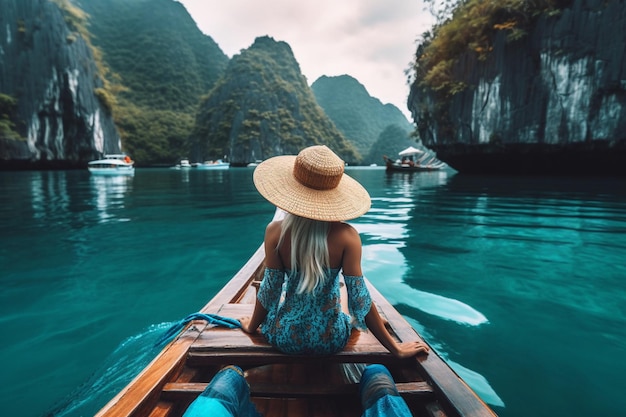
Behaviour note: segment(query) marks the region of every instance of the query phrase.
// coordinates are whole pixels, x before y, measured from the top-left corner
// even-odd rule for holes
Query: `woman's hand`
[[[254,333],[256,331],[256,327],[255,329],[251,329],[250,326],[250,317],[244,317],[239,319],[240,323],[241,323],[241,327],[244,332],[250,334]]]
[[[251,317],[245,317],[239,318],[242,328],[245,333],[252,334],[256,333],[258,328],[265,318],[267,314],[267,312],[257,298],[254,310]]]
[[[392,351],[393,355],[400,359],[410,358],[411,357],[421,353],[428,353],[429,347],[423,342],[416,341],[414,342],[408,342],[396,344],[396,348]]]

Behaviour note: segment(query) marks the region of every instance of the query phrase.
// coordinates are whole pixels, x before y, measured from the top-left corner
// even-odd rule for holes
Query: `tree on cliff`
[[[395,160],[398,156],[398,152],[399,152],[411,146],[416,147],[421,147],[421,145],[416,144],[415,140],[411,138],[410,133],[408,133],[404,127],[396,124],[393,124],[388,126],[381,132],[376,141],[371,147],[370,151],[366,156],[364,161],[368,164],[375,163],[380,166],[383,162],[383,156],[387,156]]]
[[[12,97],[0,93],[0,143],[5,142],[25,140],[16,129],[16,117],[17,101]],[[1,155],[1,150],[4,146],[0,145],[0,153]]]

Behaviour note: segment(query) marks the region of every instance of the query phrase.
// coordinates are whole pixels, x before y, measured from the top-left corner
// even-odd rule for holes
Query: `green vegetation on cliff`
[[[170,163],[183,156],[187,156],[188,150],[186,141],[193,127],[194,117],[202,95],[211,89],[226,67],[228,58],[211,38],[201,33],[193,20],[181,4],[170,0],[84,0],[76,3],[89,14],[89,29],[94,43],[102,52],[103,60],[111,70],[109,77],[113,87],[97,92],[100,101],[118,103],[113,109],[114,118],[121,134],[124,149],[140,163]]]
[[[253,45],[232,58],[224,75],[200,106],[192,139],[193,159],[200,161],[227,156],[233,164],[241,164],[282,154],[296,154],[301,148],[315,144],[326,144],[345,160],[351,163],[358,161],[359,157],[353,146],[344,138],[317,103],[287,43],[276,41],[269,37],[261,37],[256,39]]]
[[[0,141],[10,140],[9,141],[25,140],[18,132],[16,128],[16,118],[17,100],[10,96],[0,93]]]
[[[432,33],[428,32],[423,35],[423,41],[418,47],[413,67],[416,79],[421,85],[444,95],[452,95],[468,87],[466,83],[454,74],[454,69],[460,58],[467,53],[477,54],[480,59],[485,59],[492,50],[495,33],[499,31],[505,31],[508,40],[513,41],[526,35],[526,30],[538,15],[545,13],[553,13],[568,4],[571,0],[539,0],[535,1],[519,0],[499,0],[495,1],[469,0],[468,1],[448,2],[451,18],[437,24],[433,29]]]
[[[347,75],[333,77],[321,76],[311,86],[317,101],[337,127],[349,141],[353,143],[363,157],[369,154],[372,146],[378,139],[380,134],[390,125],[394,124],[401,128],[407,133],[412,130],[412,126],[407,119],[398,108],[391,104],[383,104],[376,98],[370,96],[365,87],[352,77]],[[366,157],[362,160],[363,164],[379,163],[382,155],[378,155],[373,159]]]
[[[366,156],[365,160],[370,164],[374,163],[381,166],[384,162],[383,156],[387,156],[395,160],[398,156],[399,152],[411,146],[416,147],[420,147],[403,126],[395,124],[387,126],[380,134],[377,139],[371,147],[369,152]]]

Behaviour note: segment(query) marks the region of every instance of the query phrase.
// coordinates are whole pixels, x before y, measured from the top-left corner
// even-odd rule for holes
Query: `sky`
[[[268,35],[277,41],[283,41],[289,44],[304,76],[310,85],[321,76],[350,75],[364,85],[369,94],[385,104],[390,103],[396,106],[410,119],[406,103],[409,91],[405,72],[410,66],[421,34],[430,29],[435,19],[425,10],[422,0],[326,0],[308,1],[286,0],[177,0],[182,3],[193,18],[201,31],[211,37],[229,58],[252,45],[256,37]]]

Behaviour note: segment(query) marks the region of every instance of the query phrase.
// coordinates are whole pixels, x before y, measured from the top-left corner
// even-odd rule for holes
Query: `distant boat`
[[[385,161],[387,171],[416,172],[425,171],[435,171],[444,168],[446,164],[440,161],[431,153],[412,146],[398,153],[399,159],[393,160],[384,155],[383,158]]]
[[[180,161],[181,162],[172,168],[179,169],[187,169],[192,167],[192,166],[188,159],[183,159]]]
[[[261,162],[264,162],[261,160],[256,160],[255,162],[251,162],[246,165],[248,167],[254,167],[258,166]]]
[[[134,162],[127,154],[106,154],[103,159],[91,161],[88,164],[88,169],[90,173],[98,175],[134,175]]]
[[[205,170],[222,170],[229,169],[230,165],[231,164],[220,159],[213,161],[206,161],[203,163],[199,163],[194,166],[198,169]]]

